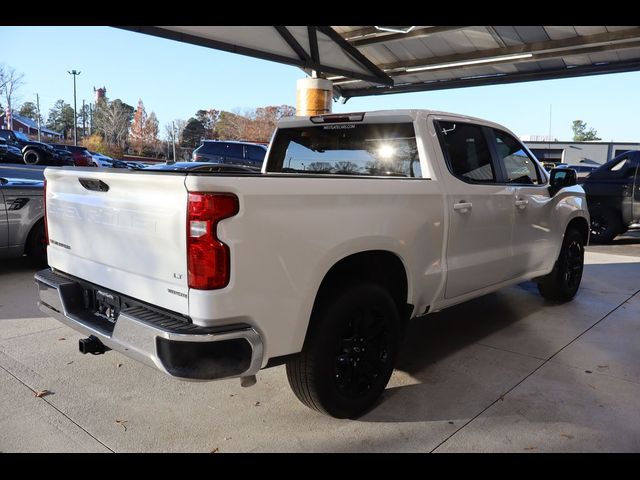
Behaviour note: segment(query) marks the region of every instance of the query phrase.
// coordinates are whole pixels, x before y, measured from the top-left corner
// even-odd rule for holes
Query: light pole
[[[175,122],[172,121],[172,133],[173,153],[173,163],[177,162],[176,161],[176,147],[175,128]]]
[[[81,73],[80,71],[72,70],[73,71],[68,71],[69,74],[73,75],[74,83],[74,145],[77,146],[77,116],[76,95],[76,76],[80,74]]]

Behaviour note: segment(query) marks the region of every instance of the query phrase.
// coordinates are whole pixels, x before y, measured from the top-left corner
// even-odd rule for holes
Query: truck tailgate
[[[179,313],[188,314],[188,296],[186,252],[186,222],[187,194],[184,184],[185,174],[147,173],[101,169],[71,169],[47,168],[45,172],[48,232],[49,236],[48,259],[51,267],[104,287]]]

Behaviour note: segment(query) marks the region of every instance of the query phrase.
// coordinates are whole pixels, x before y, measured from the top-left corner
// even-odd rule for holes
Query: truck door
[[[514,277],[538,271],[545,268],[556,255],[553,239],[560,238],[561,233],[554,231],[554,225],[551,224],[553,203],[544,178],[536,162],[518,140],[508,133],[498,129],[491,129],[494,137],[495,154],[505,182],[514,187],[514,197],[512,207],[514,211],[514,220],[512,240],[513,252],[512,273]]]
[[[449,221],[449,229],[446,249],[447,275],[445,298],[453,298],[507,280],[511,278],[512,248],[512,227],[514,216],[514,200],[513,187],[497,184],[497,169],[489,148],[489,133],[486,127],[466,122],[437,120],[435,124],[448,172],[443,172]]]

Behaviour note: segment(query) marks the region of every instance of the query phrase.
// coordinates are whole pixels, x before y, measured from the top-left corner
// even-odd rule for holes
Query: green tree
[[[220,111],[215,109],[203,110],[201,109],[196,112],[195,117],[203,126],[205,130],[204,138],[209,139],[213,139],[217,138],[216,127],[220,117],[221,113]]]
[[[193,117],[188,120],[186,125],[182,133],[181,144],[183,147],[187,147],[194,148],[200,145],[202,139],[205,133],[205,129],[201,122]]]
[[[215,128],[216,138],[227,140],[238,140],[242,138],[243,125],[248,119],[238,114],[227,111],[222,111],[219,116],[218,121]]]
[[[26,102],[22,104],[22,105],[18,113],[22,116],[29,118],[35,121],[37,121],[38,118],[36,105],[32,102]]]
[[[601,138],[597,136],[597,132],[595,129],[591,128],[587,130],[587,125],[585,121],[580,120],[576,120],[572,122],[572,129],[574,133],[573,140],[576,141],[586,141],[601,140]]]
[[[46,124],[46,127],[54,131],[62,133],[66,139],[70,135],[74,125],[74,111],[72,107],[61,99],[58,99],[50,110]]]

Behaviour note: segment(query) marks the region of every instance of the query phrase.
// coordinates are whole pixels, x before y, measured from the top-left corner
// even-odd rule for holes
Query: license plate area
[[[121,309],[121,300],[118,295],[98,289],[94,290],[94,313],[112,323],[115,323]]]

